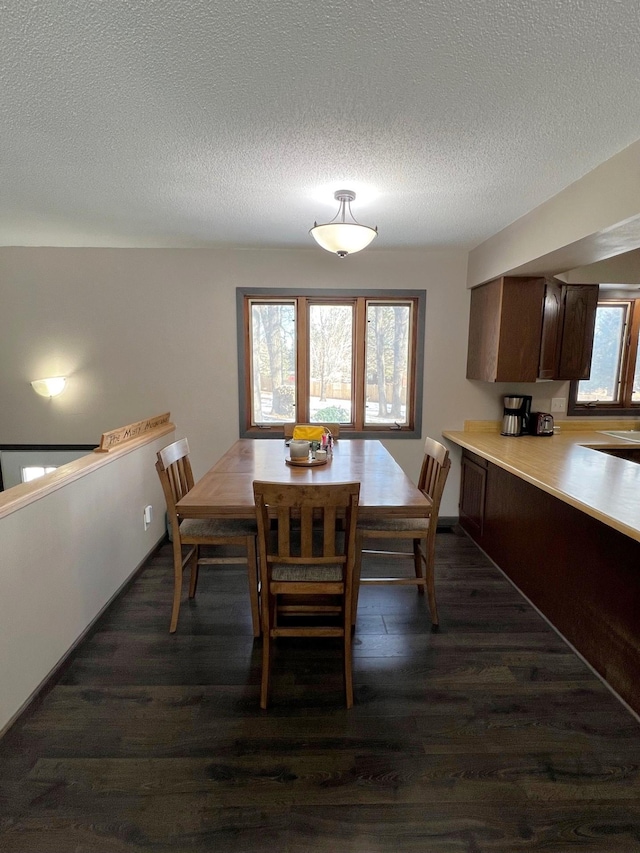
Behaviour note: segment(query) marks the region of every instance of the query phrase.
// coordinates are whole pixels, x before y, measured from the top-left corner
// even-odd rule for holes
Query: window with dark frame
[[[638,414],[640,410],[640,360],[638,356],[638,342],[640,330],[640,299],[621,299],[599,300],[597,309],[590,379],[571,382],[568,415]]]
[[[240,372],[240,435],[246,437],[281,436],[286,423],[339,423],[343,435],[420,437],[421,419],[425,301],[425,291],[354,291],[243,289],[238,290],[238,323]]]

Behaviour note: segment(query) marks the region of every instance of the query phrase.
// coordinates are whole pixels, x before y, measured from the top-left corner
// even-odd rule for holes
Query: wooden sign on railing
[[[145,434],[159,427],[169,423],[170,413],[169,412],[116,429],[102,434],[100,445],[94,451],[98,453],[105,452],[114,449],[131,440],[139,438]]]

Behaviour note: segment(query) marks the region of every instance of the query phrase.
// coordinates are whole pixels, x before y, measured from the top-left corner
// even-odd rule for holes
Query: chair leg
[[[415,575],[418,580],[423,579],[425,576],[422,569],[423,561],[423,555],[421,547],[421,539],[414,539],[413,543],[414,563]],[[424,595],[424,584],[418,584],[417,587],[419,594]]]
[[[362,550],[364,543],[364,538],[362,534],[357,531],[356,538],[354,570],[351,603],[351,625],[355,628],[356,622],[362,564]]]
[[[247,561],[249,591],[253,630],[254,637],[260,636],[260,615],[258,593],[258,577],[256,547],[256,540],[255,536],[249,536],[246,541]]]
[[[346,708],[349,709],[353,706],[353,687],[352,664],[352,646],[351,623],[351,614],[353,613],[352,602],[352,596],[346,595],[345,608],[343,623],[344,634],[343,639],[344,646],[343,657]]]
[[[432,625],[437,627],[439,624],[439,619],[437,610],[435,588],[435,530],[432,535],[428,536],[426,542],[426,548],[424,556],[427,592]]]
[[[268,590],[263,587],[262,628],[262,664],[261,683],[260,706],[263,710],[268,707],[269,699],[272,656],[271,620],[273,611],[268,599],[269,595]]]
[[[269,699],[270,676],[271,662],[271,640],[269,632],[263,632],[262,665],[261,686],[260,707],[267,710]]]
[[[198,544],[193,547],[193,552],[189,561],[190,569],[189,599],[195,598],[199,572],[199,560],[200,554]]]
[[[170,633],[174,633],[177,628],[178,618],[180,606],[182,586],[182,547],[179,539],[174,538],[173,545],[174,569],[174,589],[170,627]]]

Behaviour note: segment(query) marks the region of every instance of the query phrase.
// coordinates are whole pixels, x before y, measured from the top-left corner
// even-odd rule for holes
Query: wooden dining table
[[[285,463],[290,451],[284,441],[272,439],[239,439],[229,449],[177,504],[177,511],[182,518],[255,518],[253,480],[299,484],[312,483],[360,482],[359,516],[368,518],[395,517],[419,517],[430,514],[431,502],[417,487],[379,440],[341,439],[335,443],[332,455],[325,464],[314,467],[295,467]]]

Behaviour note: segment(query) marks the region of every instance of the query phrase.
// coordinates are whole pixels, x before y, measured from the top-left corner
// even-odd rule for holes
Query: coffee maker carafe
[[[508,436],[520,436],[527,433],[531,407],[532,397],[527,395],[519,396],[504,396],[504,407],[501,434]]]

